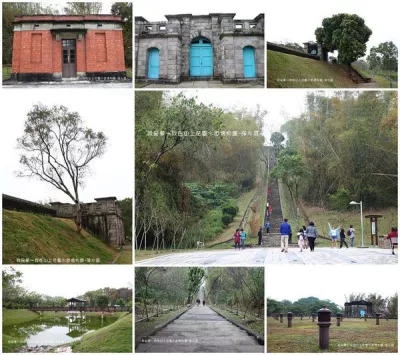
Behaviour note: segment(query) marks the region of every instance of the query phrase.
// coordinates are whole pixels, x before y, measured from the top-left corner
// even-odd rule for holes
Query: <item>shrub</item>
[[[233,216],[229,214],[223,214],[222,219],[223,224],[226,226],[233,221]]]

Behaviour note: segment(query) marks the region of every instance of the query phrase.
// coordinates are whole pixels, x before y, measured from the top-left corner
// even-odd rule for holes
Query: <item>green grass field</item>
[[[349,353],[376,352],[380,353],[397,352],[398,339],[397,338],[397,320],[391,320],[387,321],[381,318],[379,326],[375,324],[375,319],[369,319],[366,321],[358,319],[346,319],[341,323],[340,327],[336,326],[336,319],[332,318],[332,324],[330,327],[330,346],[329,350],[319,350],[319,329],[317,322],[312,323],[311,319],[306,318],[302,320],[298,318],[293,319],[293,324],[292,328],[287,328],[287,320],[284,318],[282,325],[279,321],[272,318],[268,318],[267,323],[267,352],[272,353],[284,352],[289,353],[304,353],[327,352]]]
[[[268,50],[267,53],[267,86],[270,88],[352,88],[356,87],[348,75],[343,71],[339,65],[331,64],[324,62]],[[317,78],[318,81],[312,80]]]
[[[73,352],[88,353],[132,353],[132,314],[126,314],[110,325],[88,334],[84,335],[82,339],[72,344],[72,348]]]
[[[379,88],[390,88],[390,82],[387,76],[388,74],[391,76],[392,80],[392,87],[397,89],[398,85],[398,74],[395,72],[391,72],[387,73],[383,72],[377,73],[376,74],[368,70],[364,70],[361,68],[357,66],[355,66],[357,70],[365,76],[367,77],[371,77],[377,83]]]
[[[34,258],[54,258],[69,259],[84,258],[99,259],[100,264],[111,263],[117,255],[117,252],[97,238],[83,230],[80,235],[76,232],[74,222],[69,219],[63,219],[23,212],[19,212],[3,210],[3,264],[12,264],[17,263],[17,259],[22,258],[27,258],[31,259],[30,263],[40,263],[40,261],[35,262]]]

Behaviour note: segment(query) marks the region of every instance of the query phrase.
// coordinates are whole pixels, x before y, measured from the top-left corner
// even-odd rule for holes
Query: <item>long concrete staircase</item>
[[[269,177],[268,188],[265,192],[267,195],[267,205],[269,202],[269,206],[272,206],[272,210],[269,217],[269,221],[271,226],[270,233],[266,233],[266,231],[264,228],[262,243],[262,247],[280,247],[280,238],[279,229],[283,219],[279,190],[277,180]],[[270,171],[275,167],[276,161],[275,153],[272,147],[266,147],[267,152],[269,161],[269,167]],[[268,219],[267,212],[266,208],[264,219],[264,226]]]

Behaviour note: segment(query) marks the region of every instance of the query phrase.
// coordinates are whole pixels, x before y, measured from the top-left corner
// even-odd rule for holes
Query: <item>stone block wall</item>
[[[110,197],[106,198],[97,198],[95,203],[81,203],[82,215],[82,222],[83,228],[96,236],[108,244],[115,246],[122,246],[125,242],[125,232],[120,208],[115,197]],[[56,212],[56,217],[67,218],[77,218],[76,206],[68,203],[52,202],[51,205]]]
[[[264,78],[265,67],[264,56],[265,47],[264,42],[264,15],[261,14],[252,20],[234,20],[235,14],[229,13],[217,13],[213,14],[195,16],[188,14],[166,16],[168,22],[150,22],[142,17],[135,17],[135,44],[136,80],[147,80],[148,54],[148,49],[154,47],[160,50],[159,81],[176,83],[182,80],[194,79],[190,75],[190,49],[192,40],[198,37],[204,37],[211,42],[213,53],[213,74],[212,78],[222,80],[226,82],[235,82],[241,80],[259,80]],[[253,46],[255,50],[256,72],[256,78],[250,79],[244,79],[243,60],[243,50],[244,46]]]

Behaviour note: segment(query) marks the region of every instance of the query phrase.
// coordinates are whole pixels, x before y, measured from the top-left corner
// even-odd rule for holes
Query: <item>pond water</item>
[[[98,316],[86,316],[86,319],[76,319],[72,322],[65,317],[40,318],[27,322],[9,326],[3,326],[3,333],[19,339],[24,339],[28,347],[45,346],[56,346],[78,340],[84,335],[111,324],[117,320],[117,318],[107,317],[102,318]]]

